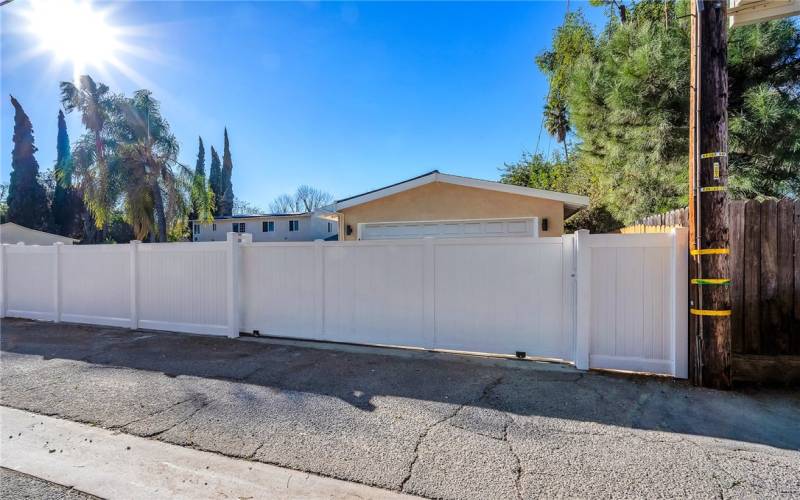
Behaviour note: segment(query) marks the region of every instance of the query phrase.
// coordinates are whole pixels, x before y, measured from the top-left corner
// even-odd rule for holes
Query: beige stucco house
[[[589,199],[584,196],[517,186],[432,171],[423,175],[365,193],[336,201],[329,209],[339,214],[339,239],[349,240],[368,239],[414,238],[426,236],[443,237],[509,236],[559,236],[563,233],[564,219],[589,204]]]

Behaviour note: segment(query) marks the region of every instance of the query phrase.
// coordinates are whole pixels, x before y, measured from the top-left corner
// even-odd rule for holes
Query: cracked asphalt
[[[434,498],[643,497],[800,498],[800,391],[767,389],[724,392],[701,389],[668,379],[579,372],[567,366],[436,353],[281,341],[220,338],[8,319],[2,321],[0,388],[0,404],[199,449]]]

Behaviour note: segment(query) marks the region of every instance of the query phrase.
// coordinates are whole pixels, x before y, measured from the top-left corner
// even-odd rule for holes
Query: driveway
[[[578,372],[567,366],[432,353],[269,340],[230,339],[5,319],[2,324],[2,405],[96,425],[162,441],[423,496],[447,498],[729,496],[791,497],[800,495],[800,396],[797,391],[770,390],[723,392],[701,389],[667,379]]]

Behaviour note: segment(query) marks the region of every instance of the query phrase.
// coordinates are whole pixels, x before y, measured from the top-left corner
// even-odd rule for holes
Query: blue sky
[[[343,198],[431,170],[495,180],[500,166],[535,148],[547,86],[533,59],[549,45],[553,31],[564,18],[566,2],[508,3],[346,3],[324,2],[271,3],[209,2],[148,2],[111,4],[110,24],[127,27],[123,39],[138,52],[119,56],[130,71],[90,69],[92,76],[126,95],[143,86],[152,89],[181,144],[180,161],[194,167],[198,135],[222,152],[223,127],[228,126],[234,165],[233,182],[236,195],[265,209],[273,198],[307,183]],[[8,12],[26,7],[26,0],[18,0],[2,8],[2,106],[2,182],[8,182],[13,116],[7,94],[14,94],[33,121],[40,167],[48,170],[55,160],[56,118],[59,107],[58,81],[71,79],[70,64],[55,65],[49,53],[24,58],[25,49],[35,43],[35,36],[19,31],[19,20]],[[590,22],[601,23],[603,11],[573,0],[572,8],[583,8]],[[67,118],[72,140],[83,132],[78,116]],[[543,132],[540,148],[547,151],[549,140]]]

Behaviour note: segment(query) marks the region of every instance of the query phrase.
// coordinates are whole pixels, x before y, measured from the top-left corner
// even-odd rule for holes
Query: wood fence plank
[[[800,354],[800,200],[795,202],[794,211],[794,296],[793,333],[791,342],[792,350],[795,354]]]
[[[775,333],[775,347],[778,354],[790,354],[793,310],[794,280],[793,266],[794,256],[794,202],[787,198],[780,201],[777,205],[777,301],[779,320]]]
[[[759,354],[761,345],[760,338],[760,269],[761,265],[760,250],[761,241],[760,232],[760,203],[756,200],[748,200],[745,205],[744,240],[745,245],[744,256],[744,287],[743,348],[746,353]]]
[[[730,201],[729,206],[729,214],[730,246],[731,252],[729,260],[729,277],[731,281],[731,306],[732,312],[731,319],[732,349],[734,353],[744,352],[744,251],[744,238],[745,206],[744,201]]]
[[[777,346],[775,340],[775,332],[779,328],[780,318],[778,304],[778,281],[777,277],[778,271],[777,246],[777,203],[773,200],[765,200],[761,205],[761,278],[760,282],[761,304],[761,338],[762,354],[773,354],[777,352]]]
[[[734,379],[738,382],[752,383],[752,382],[784,385],[791,387],[800,384],[800,356],[772,355],[748,355],[734,354],[733,361]]]

